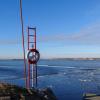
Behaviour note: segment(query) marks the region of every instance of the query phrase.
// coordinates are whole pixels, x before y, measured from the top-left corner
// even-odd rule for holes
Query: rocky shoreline
[[[0,83],[0,100],[57,100],[57,99],[53,92],[50,88],[42,89],[34,89],[36,88],[32,89],[28,89],[14,85],[12,85],[5,83]]]

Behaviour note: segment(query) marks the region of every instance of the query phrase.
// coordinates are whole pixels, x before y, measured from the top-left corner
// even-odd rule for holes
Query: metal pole
[[[37,82],[38,82],[37,79],[37,64],[35,64],[36,69],[36,88],[38,83]]]
[[[28,88],[30,88],[30,64],[28,64]]]
[[[28,29],[28,51],[29,49],[29,40],[30,42],[29,37],[29,26]]]
[[[34,47],[36,50],[36,27],[35,30],[35,36],[34,41],[35,45],[34,43],[35,46]]]
[[[20,0],[20,15],[21,19],[22,31],[22,40],[23,50],[24,62],[24,75],[25,81],[25,85],[27,88],[27,83],[26,70],[26,65],[25,52],[25,46],[24,41],[25,43],[24,38],[24,26],[23,22],[22,9],[22,0]]]
[[[33,73],[34,69],[34,65],[32,63],[32,89],[34,86],[34,71]]]
[[[35,69],[35,78],[36,88],[37,86],[37,64],[34,65]],[[35,43],[35,47],[34,47],[36,50],[36,27],[35,29],[35,40],[34,38]],[[35,53],[35,55],[36,55],[36,54]]]

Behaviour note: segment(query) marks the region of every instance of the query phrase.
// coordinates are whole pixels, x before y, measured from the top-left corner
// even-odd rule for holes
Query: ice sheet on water
[[[83,92],[96,92],[100,91],[100,67],[100,61],[75,61],[59,60],[42,60],[44,61],[40,61],[38,68],[38,86],[42,88],[47,86],[52,86],[53,89],[56,95],[58,96],[59,100],[66,100],[66,97],[69,100],[82,100],[80,99],[83,95]],[[6,76],[6,78],[10,76],[20,77],[20,79],[17,79],[13,81],[15,83],[20,85],[24,85],[24,81],[22,78],[21,80],[23,69],[23,62],[21,61],[18,62],[18,61],[11,62],[11,61],[7,63],[8,62],[2,61],[4,62],[0,62],[1,65],[5,65],[5,63],[8,64],[9,67],[7,68],[2,66],[2,69],[0,71],[0,75],[2,75]],[[3,76],[0,77],[3,78],[1,77],[5,78]],[[14,66],[13,65],[16,65],[16,67]],[[10,67],[11,64],[12,66]]]

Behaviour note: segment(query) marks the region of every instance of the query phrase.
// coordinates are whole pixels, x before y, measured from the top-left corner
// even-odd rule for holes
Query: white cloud
[[[53,41],[54,43],[57,42],[73,43],[76,44],[74,43],[79,44],[86,44],[84,45],[88,44],[86,45],[91,44],[97,45],[100,44],[100,23],[96,23],[91,25],[90,25],[84,28],[80,29],[80,32],[76,33],[72,33],[68,35],[69,34],[64,33],[52,34],[54,35],[49,34],[45,35],[37,36],[37,41],[43,43],[45,43]],[[19,39],[6,39],[8,40],[1,39],[0,41],[0,45],[10,45],[21,44],[21,40]],[[26,43],[26,39],[25,37],[25,41]]]
[[[80,29],[80,32],[78,33],[74,33],[69,35],[61,33],[61,34],[47,35],[43,36],[43,34],[40,38],[38,35],[38,40],[42,42],[48,42],[52,41],[61,42],[66,42],[70,43],[68,42],[75,43],[90,44],[100,44],[100,23],[95,23],[95,24],[87,26],[87,27]]]

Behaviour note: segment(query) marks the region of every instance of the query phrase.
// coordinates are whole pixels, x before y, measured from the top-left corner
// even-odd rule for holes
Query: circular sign
[[[30,50],[27,55],[28,61],[30,64],[36,64],[38,61],[40,57],[40,54],[38,50],[34,49],[30,49]]]

